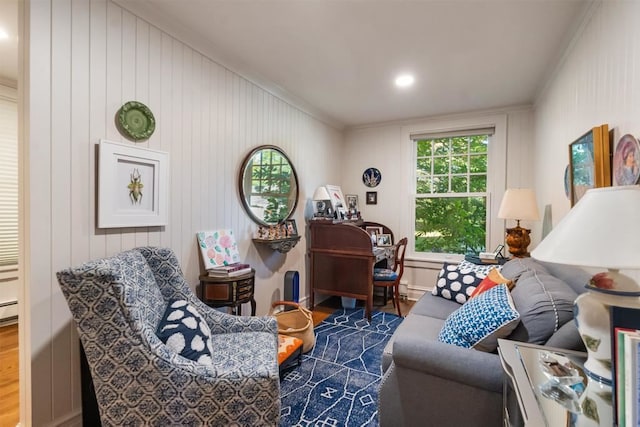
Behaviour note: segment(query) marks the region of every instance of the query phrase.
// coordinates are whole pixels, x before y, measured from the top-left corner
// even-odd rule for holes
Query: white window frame
[[[435,119],[401,127],[402,139],[401,156],[403,164],[408,165],[404,170],[403,179],[403,186],[407,189],[408,203],[403,203],[400,214],[405,225],[403,234],[408,236],[407,257],[411,259],[433,261],[460,261],[464,255],[456,254],[415,252],[415,231],[416,169],[416,144],[412,136],[419,134],[432,134],[482,128],[494,127],[494,134],[490,138],[487,162],[487,250],[491,250],[500,244],[504,244],[504,220],[496,218],[500,203],[506,187],[507,129],[507,114],[488,114],[479,116],[442,119]]]
[[[14,136],[16,145],[15,148],[15,164],[17,173],[18,159],[18,117],[17,94],[15,89],[0,84],[0,101],[15,108],[15,123],[9,123],[5,117],[0,117],[0,130],[5,135]],[[15,256],[16,258],[16,262],[11,264],[0,265],[0,279],[4,280],[9,276],[13,277],[18,268],[19,256],[18,248],[16,248]],[[16,224],[16,233],[15,238],[17,243],[19,237],[19,224]],[[16,198],[16,206],[17,206],[19,194],[18,196],[19,189],[17,189],[15,194]],[[5,150],[2,148],[2,155],[6,154]],[[16,217],[20,213],[16,212]],[[18,183],[16,180],[16,186]]]

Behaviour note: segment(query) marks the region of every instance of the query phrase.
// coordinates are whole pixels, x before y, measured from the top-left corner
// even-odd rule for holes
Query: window
[[[18,121],[17,106],[15,98],[8,96],[3,89],[0,93],[0,271],[4,267],[17,265],[18,261],[18,147],[17,135]]]
[[[488,185],[489,145],[493,129],[479,129],[474,131],[453,132],[434,134],[411,135],[415,151],[415,212],[414,247],[415,253],[448,253],[461,254],[485,251],[488,240],[488,202],[489,198]]]

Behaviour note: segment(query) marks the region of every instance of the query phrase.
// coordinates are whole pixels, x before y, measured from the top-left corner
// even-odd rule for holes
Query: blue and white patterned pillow
[[[203,318],[197,310],[185,300],[170,300],[163,316],[157,328],[157,336],[164,342],[166,346],[182,356],[190,359],[202,364],[211,365],[212,361],[211,357],[212,353],[211,331]]]
[[[470,262],[466,260],[461,260],[457,267],[462,271],[471,271],[475,273],[479,276],[483,276],[483,278],[487,276],[491,270],[495,269],[500,272],[502,265],[496,264],[477,264]]]
[[[474,348],[481,351],[492,352],[497,348],[497,338],[504,338],[511,334],[520,321],[520,316],[515,307],[506,284],[499,284],[470,300],[448,316],[438,336],[439,341],[467,348]]]

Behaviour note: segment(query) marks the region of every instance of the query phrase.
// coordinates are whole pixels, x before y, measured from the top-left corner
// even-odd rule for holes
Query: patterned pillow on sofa
[[[211,365],[212,361],[211,357],[212,353],[211,332],[208,326],[203,318],[197,310],[185,300],[170,300],[163,316],[159,324],[156,332],[160,340],[164,342],[166,346],[182,356],[190,359],[202,364]]]
[[[520,316],[515,307],[508,288],[506,284],[500,284],[476,296],[448,316],[438,336],[439,341],[465,348],[472,348],[482,351],[491,352],[496,350],[498,338],[504,338],[510,335],[520,321]]]
[[[444,263],[443,267],[440,272],[435,286],[431,294],[463,304],[468,300],[475,289],[487,275],[489,271],[477,271],[471,263],[464,263],[458,264],[454,264]]]

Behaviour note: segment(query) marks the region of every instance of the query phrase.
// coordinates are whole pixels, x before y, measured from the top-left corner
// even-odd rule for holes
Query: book
[[[626,377],[625,372],[627,368],[628,359],[624,357],[624,335],[634,333],[640,329],[640,308],[632,308],[626,307],[610,306],[610,312],[611,330],[610,334],[611,340],[611,366],[613,410],[617,425],[621,426],[625,425],[623,415],[626,411],[626,406],[631,399],[627,396],[625,383]],[[626,419],[626,425],[631,425],[628,419]],[[637,427],[637,423],[632,425]]]
[[[217,277],[221,278],[228,277],[234,277],[243,275],[248,273],[252,271],[252,267],[247,267],[239,269],[227,272],[227,271],[222,270],[218,271],[214,270],[209,270],[208,272],[208,276],[211,277]]]
[[[214,267],[208,270],[209,272],[222,273],[229,273],[248,268],[251,265],[244,263],[238,263],[240,262],[222,266]]]
[[[620,331],[624,336],[624,373],[623,377],[624,395],[624,399],[619,401],[619,406],[624,406],[624,413],[623,418],[619,418],[619,426],[638,426],[640,419],[638,412],[640,408],[638,401],[639,396],[638,389],[640,385],[638,367],[638,354],[640,350],[640,331]]]

